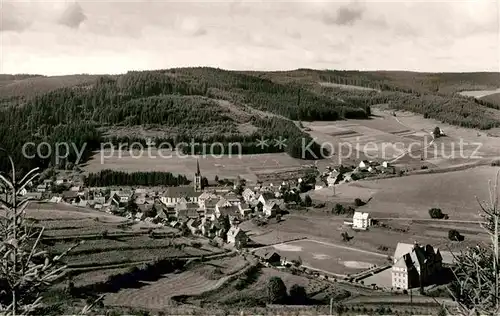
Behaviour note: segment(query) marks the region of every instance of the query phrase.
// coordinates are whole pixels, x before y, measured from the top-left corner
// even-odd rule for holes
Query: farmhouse
[[[247,203],[238,203],[238,205],[239,211],[242,216],[246,216],[250,214],[253,211]]]
[[[264,205],[263,210],[265,216],[267,217],[271,217],[276,216],[277,213],[280,209],[279,204],[275,201],[271,201]]]
[[[327,182],[328,187],[332,187],[336,184],[339,174],[339,172],[337,171],[334,171],[330,172],[326,180]]]
[[[78,198],[79,201],[78,193],[73,191],[66,191],[62,193],[62,199],[64,202],[71,203],[75,202]]]
[[[223,198],[228,202],[233,205],[237,205],[240,201],[240,198],[234,192],[230,192],[226,194],[225,194]]]
[[[405,289],[409,289],[417,287],[422,287],[426,285],[432,284],[432,277],[442,269],[442,257],[439,250],[435,250],[431,245],[421,246],[416,242],[414,245],[402,243],[398,243],[394,256],[394,264],[392,268],[392,284],[393,288]]]
[[[353,229],[355,229],[366,230],[370,225],[371,227],[371,219],[369,215],[369,213],[356,211],[353,216],[353,226],[352,224]]]
[[[36,189],[37,192],[43,193],[47,191],[47,186],[45,184],[41,184],[37,186]]]
[[[245,202],[248,202],[253,200],[256,199],[256,195],[254,191],[249,188],[247,188],[242,192],[242,196]]]
[[[264,206],[271,200],[275,199],[275,195],[273,193],[269,192],[265,192],[261,194],[260,195],[258,198],[258,202],[259,200],[262,204]]]
[[[277,266],[281,265],[281,257],[278,253],[274,252],[267,252],[262,256],[262,260],[266,263],[270,265]]]
[[[234,205],[227,206],[221,207],[218,205],[216,205],[215,211],[215,215],[217,219],[218,218],[225,215],[231,216],[235,216],[238,214],[240,214],[240,210],[238,206]]]
[[[57,185],[61,185],[65,184],[69,182],[66,178],[58,178],[57,180],[56,178],[55,184]]]
[[[231,205],[233,204],[228,201],[223,197],[221,197],[217,203],[216,202],[215,208],[220,207],[218,208],[228,207],[233,206]]]
[[[242,246],[240,247],[245,247],[247,243],[247,236],[239,227],[235,226],[232,226],[227,233],[227,241],[228,243],[236,246],[237,245]]]

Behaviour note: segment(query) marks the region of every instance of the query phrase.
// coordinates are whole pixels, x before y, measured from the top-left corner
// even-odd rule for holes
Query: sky
[[[1,0],[0,41],[0,73],[25,73],[51,75],[82,73],[102,74],[121,73],[132,70],[160,69],[191,66],[207,66],[239,70],[287,70],[300,68],[374,70],[404,70],[440,72],[500,71],[500,1],[478,0],[431,1],[403,0],[384,1],[279,1],[275,0],[259,1],[173,1],[167,0],[105,1],[91,0],[69,1]]]

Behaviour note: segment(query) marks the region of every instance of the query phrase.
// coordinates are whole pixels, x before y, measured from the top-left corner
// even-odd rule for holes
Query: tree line
[[[186,185],[191,182],[185,175],[174,175],[169,172],[134,172],[130,173],[106,169],[96,173],[90,173],[85,177],[84,182],[86,186],[93,187],[113,186],[117,185],[132,186],[136,185],[145,186],[171,186]]]

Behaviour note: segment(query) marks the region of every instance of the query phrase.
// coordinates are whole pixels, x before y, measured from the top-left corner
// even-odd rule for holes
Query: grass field
[[[268,300],[267,295],[267,285],[270,278],[274,277],[278,277],[282,279],[288,290],[294,285],[298,285],[304,287],[309,298],[320,304],[327,302],[332,298],[340,300],[349,296],[348,292],[338,288],[331,283],[315,279],[289,273],[270,268],[260,268],[255,274],[250,276],[244,286],[238,285],[239,280],[229,282],[224,286],[213,292],[194,297],[188,301],[198,304],[203,303],[216,303],[228,306],[245,308],[246,307],[260,305],[265,305]]]
[[[483,90],[467,91],[463,91],[458,94],[460,94],[466,96],[477,98],[481,98],[492,94],[500,93],[500,87],[499,89],[491,90]]]
[[[374,193],[370,202],[361,209],[370,213],[376,217],[398,217],[418,219],[422,218],[429,219],[428,209],[435,207],[440,208],[452,219],[461,220],[480,220],[479,209],[476,199],[489,200],[488,181],[494,179],[499,167],[489,167],[485,166],[466,170],[439,174],[429,174],[361,182],[349,184],[350,189],[359,188],[361,193],[369,190]]]
[[[302,260],[302,265],[323,272],[340,275],[345,275],[360,272],[374,266],[383,265],[387,260],[386,256],[379,254],[375,254],[349,247],[326,243],[313,240],[300,240],[274,245],[256,251],[262,253],[272,251],[279,253],[282,257],[289,261],[294,260]]]
[[[152,283],[148,282],[144,282],[144,286],[136,289],[124,289],[116,293],[111,293],[106,295],[104,303],[108,306],[115,306],[141,308],[157,310],[165,309],[172,305],[172,298],[176,296],[193,296],[200,295],[206,292],[215,290],[224,284],[230,275],[236,273],[248,265],[249,263],[239,256],[231,258],[221,259],[206,262],[202,265],[193,268],[178,274],[169,274],[158,280]]]
[[[119,152],[117,149],[113,151],[108,150],[98,153],[90,160],[85,168],[86,172],[98,172],[104,169],[110,169],[130,172],[139,171],[161,171],[170,172],[177,174],[192,175],[196,169],[197,156],[178,156],[170,151],[151,149],[151,156],[145,151],[141,159],[134,158],[134,155],[139,155],[138,151],[133,152],[125,151]],[[307,163],[293,158],[284,153],[270,154],[248,155],[238,156],[237,151],[231,156],[213,157],[209,155],[199,157],[200,168],[204,176],[211,180],[217,175],[220,179],[225,178],[233,179],[239,176],[251,181],[256,181],[256,173],[264,171],[278,171],[283,168],[287,169],[291,167],[299,167]],[[110,158],[103,158],[101,163],[101,156]],[[160,155],[166,157],[161,159]]]

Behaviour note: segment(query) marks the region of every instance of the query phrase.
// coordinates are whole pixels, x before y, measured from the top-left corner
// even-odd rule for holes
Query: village
[[[279,250],[281,248],[260,244],[251,238],[252,232],[241,228],[241,223],[250,222],[257,227],[286,220],[286,215],[300,207],[306,208],[314,206],[308,192],[327,189],[333,190],[340,184],[380,175],[396,175],[396,168],[386,162],[360,161],[358,166],[339,166],[335,168],[327,167],[324,172],[316,171],[292,180],[259,183],[250,185],[238,177],[235,181],[208,181],[203,177],[198,163],[191,185],[171,187],[161,190],[153,188],[134,188],[84,187],[83,183],[66,178],[46,179],[21,193],[24,197],[49,203],[67,204],[123,217],[134,222],[147,224],[151,229],[166,227],[178,229],[183,236],[196,236],[208,239],[212,245],[254,255],[266,265],[283,269],[297,269],[301,264],[301,258]],[[326,280],[354,283],[359,286],[374,290],[405,293],[413,288],[420,288],[422,293],[425,287],[441,281],[436,275],[443,272],[443,265],[448,266],[453,263],[448,253],[444,261],[442,252],[431,245],[407,244],[399,242],[393,255],[383,260],[375,259],[373,264],[356,267],[348,273],[339,273],[304,265],[301,271]],[[344,226],[355,231],[367,231],[378,222],[369,213],[350,209],[351,220],[344,220]],[[342,235],[345,242],[352,238],[345,231]],[[324,251],[335,253],[338,249],[334,246]],[[292,245],[296,241],[291,241],[288,245]],[[297,240],[298,244],[305,241]]]

